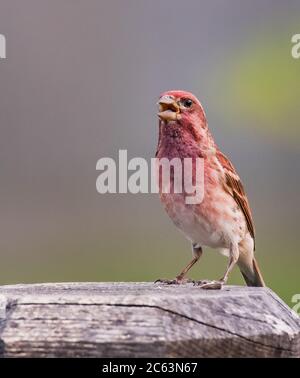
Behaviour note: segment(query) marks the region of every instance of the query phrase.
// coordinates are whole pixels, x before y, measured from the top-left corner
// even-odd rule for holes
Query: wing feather
[[[242,183],[234,168],[232,164],[226,156],[218,150],[217,155],[218,160],[224,169],[225,171],[225,181],[224,186],[226,191],[230,193],[244,214],[249,232],[253,239],[255,244],[255,233],[254,224],[249,203]]]

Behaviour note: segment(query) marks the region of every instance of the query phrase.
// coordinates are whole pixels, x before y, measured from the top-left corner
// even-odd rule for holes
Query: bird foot
[[[205,280],[199,280],[201,281],[196,281],[194,282],[194,286],[197,286],[201,288],[201,289],[210,290],[221,290],[224,284],[224,281],[220,280],[211,280],[213,281]]]
[[[190,279],[185,278],[181,278],[177,277],[174,279],[158,279],[153,283],[160,283],[168,285],[177,285],[189,283],[195,283],[195,281]]]

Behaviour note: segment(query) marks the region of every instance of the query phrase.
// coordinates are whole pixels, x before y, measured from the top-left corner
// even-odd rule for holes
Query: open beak
[[[161,120],[167,121],[175,121],[179,119],[180,108],[179,107],[175,100],[172,96],[164,96],[160,98],[158,103],[159,107],[159,111],[158,116]]]

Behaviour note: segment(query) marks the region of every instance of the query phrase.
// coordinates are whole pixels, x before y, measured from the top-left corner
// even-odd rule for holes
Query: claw
[[[169,285],[175,284],[179,284],[179,282],[175,279],[172,280],[168,279],[158,279],[154,281],[155,285],[157,283],[161,283]]]
[[[222,288],[224,283],[221,281],[213,280],[215,281],[197,281],[193,284],[196,286],[197,286],[202,289],[209,290],[221,290]]]
[[[195,283],[195,281],[190,279],[180,278],[176,278],[174,279],[158,279],[153,283],[161,283],[169,285],[178,285],[188,283]]]

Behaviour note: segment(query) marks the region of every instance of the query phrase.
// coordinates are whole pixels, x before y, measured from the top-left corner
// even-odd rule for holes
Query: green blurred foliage
[[[76,238],[66,235],[66,240],[54,240],[40,244],[38,248],[30,250],[23,250],[23,255],[19,254],[16,262],[16,256],[12,254],[2,259],[2,266],[6,266],[1,272],[1,284],[16,283],[75,281],[153,281],[158,278],[174,278],[192,257],[190,245],[166,218],[165,220],[166,226],[162,229],[158,227],[151,230],[145,230],[136,228],[134,233],[126,232],[119,238],[115,239],[111,231],[105,230],[106,238],[93,235],[82,235],[78,229]],[[266,235],[259,243],[256,255],[267,285],[279,295],[288,305],[292,307],[291,299],[294,294],[299,293],[299,252],[294,249],[297,244],[296,240],[290,240],[288,244],[284,238],[281,242],[270,235]],[[205,249],[203,256],[191,271],[189,276],[194,279],[219,279],[223,274],[227,264],[227,259],[214,250]],[[246,285],[237,266],[230,276],[228,283],[234,285]]]
[[[291,57],[292,46],[291,39],[292,34],[275,28],[275,33],[266,35],[263,30],[242,46],[231,59],[227,74],[221,78],[221,87],[226,93],[224,104],[228,112],[245,121],[233,124],[241,127],[245,126],[254,128],[260,133],[267,133],[267,135],[293,143],[299,143],[300,130],[299,119],[300,85],[300,61]],[[290,30],[297,30],[296,26]]]

